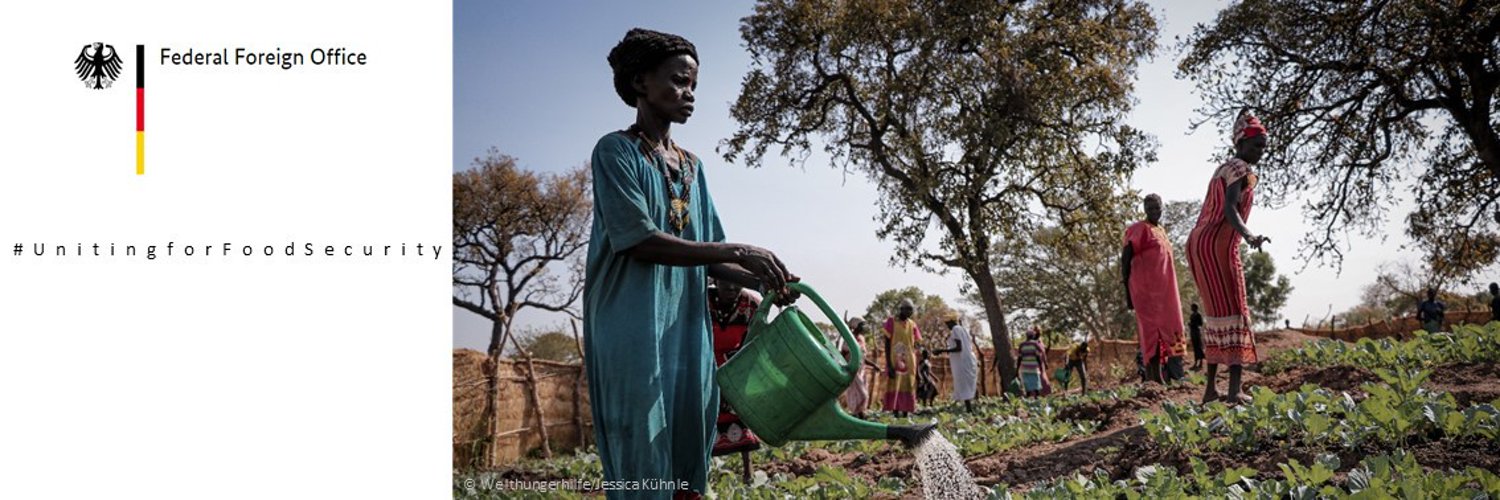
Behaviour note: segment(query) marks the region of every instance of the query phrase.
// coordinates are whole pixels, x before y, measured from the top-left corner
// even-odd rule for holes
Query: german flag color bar
[[[136,175],[143,175],[145,170],[144,157],[144,60],[144,46],[139,44],[135,46],[136,72]]]

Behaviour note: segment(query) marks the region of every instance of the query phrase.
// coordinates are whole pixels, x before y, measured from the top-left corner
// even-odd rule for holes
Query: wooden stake
[[[742,479],[746,484],[751,484],[751,479],[750,450],[742,450],[742,462],[743,466]]]
[[[535,375],[535,366],[530,352],[521,348],[513,334],[510,339],[517,352],[522,355],[527,367],[528,391],[533,403],[533,407],[542,442],[543,458],[549,460],[552,456],[550,445],[550,438],[545,421],[538,390],[538,385]]]
[[[573,403],[574,421],[578,435],[579,448],[585,448],[588,442],[581,411],[582,387],[584,378],[586,374],[586,367],[584,363],[584,353],[578,326],[576,319],[569,321],[571,326],[580,360],[574,386]]]

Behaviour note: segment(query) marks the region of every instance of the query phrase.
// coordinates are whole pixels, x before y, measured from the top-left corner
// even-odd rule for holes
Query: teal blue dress
[[[641,149],[639,138],[617,131],[600,138],[591,157],[594,205],[584,290],[584,350],[594,428],[605,481],[627,481],[683,481],[693,491],[706,492],[709,460],[719,406],[707,305],[706,268],[658,265],[631,258],[624,252],[656,231],[674,234],[667,215],[670,203],[663,174]],[[688,224],[678,236],[691,241],[722,242],[725,238],[707,188],[700,159],[689,157],[697,173],[689,188]],[[675,489],[608,491],[608,498],[670,498]]]

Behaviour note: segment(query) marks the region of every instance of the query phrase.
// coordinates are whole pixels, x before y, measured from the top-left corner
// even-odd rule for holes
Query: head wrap
[[[960,314],[956,311],[950,311],[944,315],[944,320],[947,321],[957,322],[960,318]]]
[[[1041,332],[1040,327],[1036,326],[1032,326],[1027,334],[1027,338],[1032,340],[1040,338]]]
[[[858,329],[858,327],[864,323],[864,320],[860,317],[854,317],[848,319],[846,323],[848,327],[851,331]]]
[[[687,54],[697,61],[698,57],[695,46],[681,36],[638,28],[629,31],[625,36],[610,52],[607,59],[613,71],[613,84],[618,95],[626,104],[632,107],[636,106],[637,93],[632,84],[633,79],[640,73],[654,69],[664,60],[680,54]]]
[[[910,308],[915,309],[913,301],[909,299],[902,299],[898,305],[898,309],[905,308]]]
[[[1262,124],[1258,118],[1247,109],[1245,109],[1236,120],[1233,127],[1232,143],[1238,144],[1240,140],[1267,134],[1266,128]]]

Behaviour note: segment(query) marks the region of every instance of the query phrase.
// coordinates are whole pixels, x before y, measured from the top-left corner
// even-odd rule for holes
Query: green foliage
[[[893,259],[930,271],[959,270],[980,291],[994,346],[1007,344],[1006,308],[996,290],[988,255],[995,242],[1018,238],[1069,213],[1093,211],[1127,186],[1130,173],[1155,160],[1155,140],[1127,124],[1136,67],[1156,49],[1157,23],[1148,6],[1139,0],[968,2],[931,0],[759,1],[753,13],[741,20],[741,35],[752,62],[731,113],[740,128],[721,145],[726,160],[760,166],[766,158],[802,165],[815,147],[828,154],[831,167],[866,173],[877,185],[877,237],[895,242]],[[1001,349],[996,366],[1005,382],[1016,376],[1009,349]]]
[[[941,296],[926,293],[914,285],[903,288],[886,290],[878,294],[867,307],[863,317],[868,323],[867,327],[871,336],[866,339],[874,345],[876,339],[883,338],[884,333],[881,327],[885,319],[895,316],[899,303],[904,299],[911,300],[915,306],[913,319],[921,330],[925,344],[931,346],[942,346],[947,338],[949,331],[944,322],[945,315],[956,310],[944,301]]]
[[[868,498],[879,492],[893,496],[902,494],[907,487],[904,481],[896,478],[884,478],[873,485],[863,479],[849,475],[845,470],[826,466],[819,466],[812,475],[794,477],[779,473],[773,476],[761,471],[754,471],[751,483],[746,484],[735,470],[718,467],[714,469],[710,498],[772,500],[811,498]]]
[[[1349,473],[1344,481],[1336,480],[1334,474],[1340,464],[1336,456],[1326,454],[1307,466],[1295,460],[1280,466],[1284,477],[1255,479],[1256,470],[1248,468],[1235,468],[1214,475],[1201,460],[1191,458],[1191,472],[1183,477],[1170,467],[1146,466],[1137,470],[1132,478],[1111,482],[1108,474],[1100,470],[1091,477],[1081,475],[1060,479],[1033,489],[1021,495],[1011,495],[1003,484],[991,498],[1069,499],[1090,498],[1122,498],[1126,499],[1159,498],[1306,499],[1455,498],[1492,498],[1500,496],[1500,478],[1495,473],[1474,467],[1462,470],[1432,471],[1421,466],[1411,454],[1399,451],[1391,454],[1367,457]]]
[[[1246,245],[1242,245],[1240,250],[1244,268],[1244,278],[1248,305],[1256,323],[1262,325],[1272,325],[1280,322],[1279,311],[1286,303],[1293,288],[1288,277],[1284,275],[1277,276],[1275,266],[1269,253],[1261,251],[1251,252]]]
[[[1014,312],[1023,312],[1031,323],[1043,325],[1048,331],[1085,334],[1091,338],[1131,338],[1135,329],[1134,319],[1125,309],[1125,288],[1121,282],[1120,263],[1122,233],[1130,224],[1141,219],[1140,197],[1131,192],[1113,199],[1096,210],[1071,214],[1061,223],[1042,228],[1023,237],[998,241],[990,255],[995,281]],[[979,304],[978,290],[970,290],[965,300]]]
[[[1201,201],[1188,201],[1180,200],[1167,202],[1163,208],[1161,223],[1173,245],[1174,259],[1174,267],[1178,281],[1179,296],[1184,323],[1191,313],[1190,305],[1199,301],[1199,295],[1187,261],[1186,242],[1201,212]]]
[[[946,436],[965,457],[981,456],[1042,442],[1058,442],[1097,431],[1098,422],[1061,420],[1056,417],[1060,410],[1074,405],[1133,397],[1137,390],[1130,385],[1113,390],[1033,399],[980,398],[974,405],[974,413],[964,413],[962,404],[953,403],[937,408],[937,414],[929,419],[915,418],[896,419],[887,413],[878,413],[871,417],[872,421],[890,424],[909,424],[915,422],[936,422],[938,430]],[[897,443],[875,440],[852,440],[848,441],[806,442],[795,441],[766,452],[772,460],[790,460],[801,456],[815,447],[834,453],[856,452],[873,456],[900,447]]]
[[[1075,436],[1091,434],[1097,430],[1098,422],[1072,422],[1055,419],[1055,407],[1041,406],[1035,409],[1039,412],[1026,417],[1006,416],[970,420],[964,417],[951,417],[952,421],[946,426],[941,421],[950,418],[945,415],[940,421],[940,428],[952,428],[951,432],[944,432],[965,457],[983,456],[1027,445],[1043,442],[1059,442]]]
[[[821,466],[812,475],[797,477],[781,474],[769,475],[763,471],[754,471],[751,483],[747,484],[740,477],[740,463],[738,457],[714,457],[711,462],[709,497],[731,499],[852,498],[867,498],[876,494],[898,496],[909,487],[900,478],[884,478],[872,484],[860,478],[851,476],[845,470]],[[494,472],[477,472],[467,471],[454,473],[453,498],[481,500],[502,499],[585,498],[581,491],[561,489],[555,491],[516,489],[504,489],[499,482],[502,474]],[[602,467],[592,449],[580,451],[571,456],[562,456],[549,460],[529,460],[518,465],[526,472],[525,477],[534,477],[599,482],[602,478]],[[755,460],[763,460],[764,456],[756,456]]]
[[[937,420],[939,430],[960,450],[960,454],[966,457],[983,456],[1041,442],[1059,442],[1078,436],[1092,434],[1098,430],[1098,422],[1089,420],[1071,421],[1058,419],[1057,415],[1063,409],[1082,404],[1095,403],[1133,397],[1139,390],[1133,386],[1123,386],[1112,390],[1030,399],[1012,398],[1008,399],[984,398],[978,401],[972,414],[961,413],[961,404],[953,404],[939,409]],[[895,419],[879,418],[889,423],[898,423]]]
[[[1358,403],[1348,394],[1335,395],[1317,386],[1307,385],[1292,393],[1276,394],[1264,388],[1257,388],[1250,403],[1234,407],[1213,403],[1207,406],[1166,404],[1161,414],[1143,414],[1144,426],[1152,439],[1167,447],[1182,450],[1211,449],[1263,450],[1283,444],[1299,443],[1356,450],[1367,444],[1389,447],[1406,445],[1415,439],[1476,437],[1493,440],[1500,431],[1500,411],[1492,404],[1477,405],[1461,410],[1451,395],[1434,393],[1420,387],[1431,373],[1424,370],[1392,370],[1378,369],[1382,382],[1365,384],[1361,388],[1369,395]]]
[[[1041,442],[1055,442],[1096,432],[1098,423],[1091,421],[1064,421],[1056,418],[1058,411],[1072,406],[1134,397],[1138,391],[1132,385],[1111,390],[1023,400],[1019,399],[982,398],[976,402],[974,414],[961,414],[962,404],[952,404],[939,408],[935,419],[941,432],[967,457],[976,457]],[[838,469],[822,467],[811,475],[795,476],[754,471],[750,485],[742,482],[739,458],[730,456],[713,458],[710,465],[710,486],[716,498],[786,499],[795,498],[867,498],[871,496],[900,496],[911,487],[904,478],[887,477],[871,482]],[[837,454],[854,453],[870,456],[892,453],[907,453],[900,444],[882,440],[852,440],[846,441],[790,442],[778,448],[765,448],[752,454],[753,463],[781,462],[785,463],[803,456],[814,448]],[[549,460],[527,459],[513,467],[525,477],[590,480],[597,481],[602,477],[602,467],[592,447],[567,456],[559,456]],[[454,498],[580,498],[576,492],[548,492],[500,491],[493,485],[498,476],[495,472],[456,471],[454,475]],[[920,419],[896,419],[887,414],[877,414],[872,420],[886,423],[907,424]]]
[[[1434,368],[1443,364],[1490,362],[1500,361],[1500,322],[1493,322],[1487,325],[1455,325],[1452,332],[1437,333],[1415,332],[1413,340],[1403,341],[1388,339],[1362,339],[1354,344],[1331,340],[1321,340],[1301,348],[1282,351],[1261,364],[1262,373],[1276,374],[1297,366],[1355,366],[1373,369]]]
[[[492,471],[455,471],[453,481],[453,496],[457,499],[488,500],[493,499],[519,499],[584,498],[580,491],[572,491],[563,486],[553,492],[544,489],[504,487],[501,482],[504,474]],[[592,446],[585,450],[577,450],[571,455],[559,455],[550,460],[528,460],[521,464],[528,473],[525,477],[551,478],[561,480],[592,481],[597,482],[602,479],[602,465]]]
[[[562,362],[576,362],[581,360],[581,355],[578,349],[578,344],[572,335],[558,331],[550,331],[546,332],[531,332],[521,334],[518,339],[520,349],[531,352],[532,356],[541,359]]]

